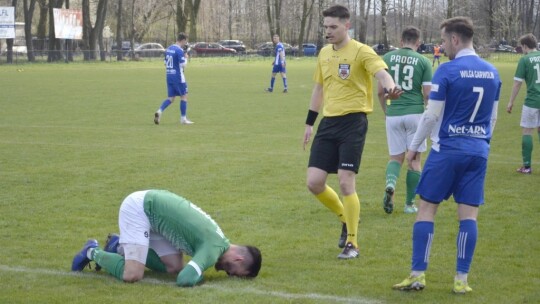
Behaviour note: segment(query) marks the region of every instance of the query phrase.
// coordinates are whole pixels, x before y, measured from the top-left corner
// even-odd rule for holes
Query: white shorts
[[[416,132],[422,114],[408,114],[410,115],[396,116],[386,116],[386,127],[387,139],[389,154],[393,156],[407,152]],[[426,151],[426,140],[418,147],[418,152],[422,152]]]
[[[540,109],[533,108],[523,105],[522,110],[520,126],[524,128],[535,128],[540,127]]]
[[[139,191],[131,194],[125,198],[121,205],[119,213],[120,247],[120,252],[123,251],[126,260],[135,260],[145,264],[148,251],[148,248],[152,248],[160,257],[165,255],[178,254],[179,252],[172,244],[161,235],[151,231],[151,225],[144,211],[144,197],[148,191]]]

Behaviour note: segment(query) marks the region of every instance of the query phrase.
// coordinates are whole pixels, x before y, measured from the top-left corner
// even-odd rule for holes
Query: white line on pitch
[[[265,296],[269,296],[286,299],[305,299],[319,301],[366,304],[371,304],[382,303],[379,301],[359,297],[351,298],[334,296],[314,293],[302,294],[298,294],[276,291],[269,291],[252,288],[223,288],[221,285],[205,283],[197,288],[206,288],[228,293],[237,293],[239,292]],[[0,271],[9,272],[15,272],[36,274],[58,276],[70,276],[84,278],[84,277],[97,279],[109,279],[113,277],[89,273],[85,273],[69,272],[56,270],[35,268],[15,267],[4,265],[0,265]],[[144,278],[141,283],[176,286],[174,282],[169,282],[153,278]]]

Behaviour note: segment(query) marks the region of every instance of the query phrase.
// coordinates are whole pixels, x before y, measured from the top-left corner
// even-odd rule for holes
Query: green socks
[[[153,249],[149,249],[146,262],[146,267],[154,271],[159,272],[166,273],[167,271],[165,264],[161,261],[160,257],[157,254]]]
[[[406,200],[406,204],[409,205],[413,205],[416,194],[415,191],[419,181],[421,173],[420,171],[409,170],[407,171],[406,182],[407,189]]]
[[[523,166],[527,168],[531,166],[531,157],[533,148],[533,144],[532,135],[523,135],[522,138],[522,150]]]
[[[390,188],[395,189],[397,181],[398,177],[399,178],[401,166],[399,162],[392,160],[390,160],[387,165],[386,172],[386,188]]]
[[[107,252],[100,248],[95,248],[92,252],[92,259],[110,274],[120,280],[123,280],[124,267],[125,263],[124,257],[118,254],[114,253]]]
[[[120,280],[123,280],[123,275],[124,271],[125,261],[123,256],[115,253],[106,252],[106,251],[100,248],[95,248],[92,252],[92,259],[110,274]],[[153,249],[149,249],[146,262],[146,267],[154,271],[166,273],[167,271],[166,267],[163,263],[160,258],[157,254]]]

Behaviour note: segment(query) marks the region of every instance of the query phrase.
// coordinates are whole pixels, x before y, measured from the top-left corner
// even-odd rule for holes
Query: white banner
[[[65,9],[60,9],[54,8],[53,11],[54,17],[55,37],[59,39],[82,39],[82,14],[81,10]]]
[[[15,11],[14,7],[0,7],[0,39],[11,39],[15,38]]]

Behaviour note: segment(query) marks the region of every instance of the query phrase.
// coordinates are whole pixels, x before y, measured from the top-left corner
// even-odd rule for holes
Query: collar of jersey
[[[458,58],[464,56],[477,56],[477,55],[474,50],[475,49],[465,48],[458,52],[458,53],[455,58]]]

